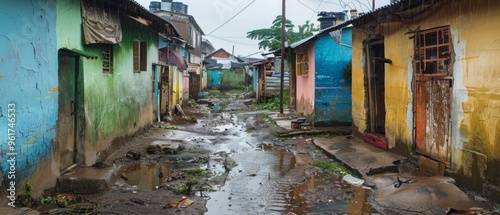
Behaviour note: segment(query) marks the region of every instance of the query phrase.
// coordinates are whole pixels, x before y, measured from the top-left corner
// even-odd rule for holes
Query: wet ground
[[[300,135],[288,138],[277,138],[274,134],[285,131],[266,116],[274,113],[255,110],[255,106],[251,105],[237,95],[220,93],[210,98],[217,110],[210,105],[184,105],[184,111],[188,117],[176,116],[165,118],[167,124],[157,124],[122,147],[104,163],[116,166],[119,179],[111,191],[102,194],[82,196],[85,200],[99,205],[97,212],[101,214],[205,214],[209,215],[230,214],[364,214],[378,213],[365,201],[371,191],[344,183],[339,176],[312,166],[312,160],[330,160],[311,143],[312,136]],[[154,141],[162,141],[176,143],[182,147],[178,153],[154,152],[147,146]],[[194,202],[188,206],[172,208],[168,203],[176,203],[184,197]],[[126,154],[131,151],[140,154],[140,158],[136,160]],[[43,204],[38,210],[48,212],[51,207]]]

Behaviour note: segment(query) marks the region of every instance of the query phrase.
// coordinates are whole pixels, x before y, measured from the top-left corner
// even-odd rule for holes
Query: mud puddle
[[[354,214],[377,213],[366,201],[369,191],[362,188],[355,187],[342,182],[337,176],[326,173],[318,173],[305,167],[311,160],[308,155],[296,153],[287,150],[263,145],[241,153],[235,153],[230,156],[239,164],[231,171],[225,184],[216,191],[209,194],[210,198],[207,203],[207,215],[226,214],[287,214],[291,212],[298,214]]]
[[[168,164],[156,163],[147,164],[145,163],[134,163],[122,166],[118,171],[118,176],[125,180],[127,184],[131,185],[135,185],[141,190],[145,191],[149,191],[158,189],[160,185],[168,179],[169,175],[169,169]]]

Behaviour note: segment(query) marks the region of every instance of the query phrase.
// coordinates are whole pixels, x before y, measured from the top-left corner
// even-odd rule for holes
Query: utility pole
[[[375,9],[375,0],[372,0],[372,11],[376,10]]]
[[[281,40],[281,69],[281,73],[280,82],[281,80],[280,91],[280,114],[284,113],[283,109],[284,87],[284,79],[285,51],[285,41],[286,37],[285,32],[285,26],[286,22],[285,13],[285,4],[286,0],[282,0],[282,13]]]

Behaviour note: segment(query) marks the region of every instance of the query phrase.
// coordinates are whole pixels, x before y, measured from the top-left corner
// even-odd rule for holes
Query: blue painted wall
[[[315,43],[315,99],[314,122],[314,126],[326,126],[348,124],[352,123],[351,106],[351,82],[345,79],[343,68],[351,61],[352,55],[352,32],[351,28],[344,28],[342,31],[341,44],[336,43],[330,34],[323,34]]]
[[[48,159],[53,149],[53,143],[56,133],[58,86],[57,53],[56,20],[56,0],[30,0],[28,1],[3,1],[0,12],[0,19],[3,23],[0,32],[0,141],[0,163],[4,178],[6,181],[9,167],[7,162],[8,144],[8,107],[10,103],[15,104],[15,124],[14,129],[16,133],[16,171],[15,176],[17,182],[33,174],[38,166]],[[50,168],[44,167],[46,174],[50,174]]]

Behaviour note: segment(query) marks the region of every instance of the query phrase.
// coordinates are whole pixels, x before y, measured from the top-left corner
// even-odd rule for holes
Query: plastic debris
[[[163,207],[164,209],[171,208],[186,208],[190,206],[194,203],[194,201],[184,196],[183,196],[181,200],[177,201],[171,202],[166,203]]]
[[[347,182],[348,183],[352,185],[359,186],[363,185],[365,181],[365,180],[357,178],[349,174],[345,175],[342,179],[342,180]]]
[[[407,183],[409,184],[414,183],[417,181],[415,180],[400,180],[399,176],[398,175],[396,183],[394,185],[395,188],[399,188],[403,183]]]

